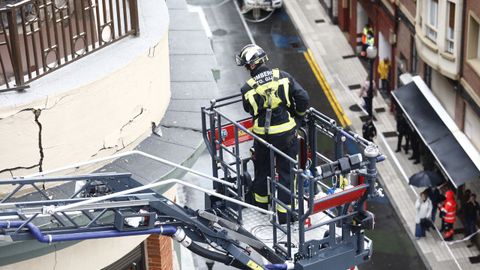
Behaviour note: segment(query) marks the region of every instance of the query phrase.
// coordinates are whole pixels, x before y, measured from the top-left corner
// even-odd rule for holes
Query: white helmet
[[[253,44],[248,44],[242,48],[240,52],[236,57],[236,62],[238,66],[243,66],[252,64],[256,64],[256,65],[265,63],[268,59],[267,55],[263,49],[257,45]]]

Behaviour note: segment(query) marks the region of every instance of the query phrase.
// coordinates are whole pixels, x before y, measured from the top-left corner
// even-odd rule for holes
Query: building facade
[[[368,23],[372,27],[375,34],[375,45],[379,51],[378,59],[388,58],[392,61],[389,77],[392,91],[400,86],[400,75],[405,74],[420,75],[428,87],[458,128],[468,140],[465,150],[472,157],[478,156],[480,149],[480,94],[480,1],[476,0],[344,0],[338,2],[338,25],[347,35],[350,43],[355,52],[360,52],[363,27]],[[463,185],[462,189],[470,189],[477,193],[480,193],[480,178]],[[376,73],[374,78],[378,81],[379,77]]]
[[[0,38],[0,153],[0,178],[23,176],[48,170],[134,148],[141,141],[152,132],[152,123],[160,123],[170,101],[170,72],[168,32],[169,16],[165,1],[148,0],[110,1],[105,0],[83,1],[6,0],[0,2],[1,11]],[[169,270],[174,268],[173,242],[170,238],[153,235],[128,237],[116,239],[100,239],[47,245],[32,241],[14,242],[0,242],[0,269],[116,269],[132,269]],[[87,173],[106,164],[84,168]],[[11,189],[0,190],[1,195],[9,194]],[[169,198],[174,199],[176,190],[172,189]],[[24,195],[30,192],[28,188],[24,188]]]
[[[480,138],[474,135],[480,132],[480,29],[480,1],[470,0],[340,0],[338,4],[338,24],[341,30],[347,33],[351,45],[358,54],[360,47],[363,28],[367,23],[371,25],[375,34],[375,46],[377,46],[379,59],[387,58],[391,60],[390,77],[392,88],[398,87],[400,75],[404,73],[420,75],[457,125],[471,141],[478,151],[480,148]],[[374,76],[378,80],[378,73]]]
[[[361,49],[361,40],[363,29],[368,23],[372,28],[374,33],[375,45],[378,49],[378,59],[388,59],[392,64],[391,69],[393,70],[397,67],[394,60],[396,53],[396,48],[397,38],[396,33],[395,6],[392,1],[388,0],[375,1],[365,0],[343,0],[338,2],[338,24],[341,29],[348,33],[349,41],[354,50],[359,53]],[[376,79],[378,78],[377,69],[378,61],[376,61],[374,70]]]

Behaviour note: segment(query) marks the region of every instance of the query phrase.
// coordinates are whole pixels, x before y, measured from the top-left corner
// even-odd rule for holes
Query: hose
[[[109,230],[90,232],[72,233],[64,235],[58,234],[43,234],[39,228],[34,224],[30,222],[26,224],[24,221],[0,221],[0,229],[18,228],[24,226],[29,229],[30,233],[41,243],[48,243],[66,241],[75,241],[91,239],[106,238],[138,235],[157,234],[170,236],[184,246],[194,253],[202,257],[229,265],[239,269],[249,269],[248,267],[230,255],[223,254],[206,249],[195,243],[188,237],[183,229],[170,225],[161,226],[156,228],[146,230],[128,231]]]
[[[223,264],[231,266],[240,269],[250,269],[232,256],[223,254],[213,251],[206,249],[195,243],[192,243],[188,248],[189,250],[198,255],[204,258],[223,263]]]
[[[130,231],[107,230],[101,231],[90,232],[72,233],[66,235],[54,234],[43,234],[39,228],[33,223],[29,222],[24,226],[29,229],[31,234],[40,242],[44,243],[48,243],[66,241],[75,241],[91,239],[106,238],[128,236],[138,235],[157,234],[171,236],[177,234],[177,228],[174,226],[168,225],[146,230]],[[0,228],[19,228],[26,223],[23,221],[0,221]]]

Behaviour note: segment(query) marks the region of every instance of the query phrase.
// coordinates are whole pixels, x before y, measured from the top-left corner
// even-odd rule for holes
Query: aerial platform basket
[[[204,139],[212,161],[212,172],[214,176],[236,184],[236,189],[226,188],[219,184],[215,184],[216,191],[242,201],[251,202],[250,191],[252,166],[248,165],[251,158],[248,150],[254,140],[265,145],[270,150],[270,175],[275,175],[276,167],[273,156],[279,155],[289,160],[290,168],[295,174],[289,187],[285,187],[273,178],[269,178],[271,210],[278,204],[287,210],[288,220],[293,217],[297,222],[280,225],[275,215],[266,216],[243,207],[214,199],[210,201],[212,208],[218,208],[220,213],[226,218],[235,220],[254,236],[267,243],[272,250],[283,259],[295,262],[295,269],[313,269],[321,266],[327,269],[346,269],[364,262],[370,258],[372,250],[372,243],[364,234],[364,229],[373,229],[374,221],[373,214],[365,210],[365,202],[368,196],[375,196],[376,164],[385,158],[379,154],[377,146],[354,133],[336,125],[335,121],[312,108],[308,110],[303,127],[299,128],[300,147],[298,161],[289,157],[251,131],[253,124],[251,117],[237,121],[223,112],[225,107],[233,105],[240,106],[241,98],[240,94],[227,97],[211,101],[211,106],[202,108],[202,123]],[[336,152],[334,158],[328,158],[317,150],[318,134],[329,136]],[[332,178],[354,176],[361,181],[340,189],[338,185],[331,186],[327,184]],[[276,198],[279,189],[291,191],[290,207]],[[345,153],[347,143],[356,145],[359,153]],[[336,189],[332,195],[324,194]]]
[[[240,95],[235,95],[212,101],[209,107],[202,108],[203,135],[211,160],[212,175],[192,169],[141,151],[130,151],[75,164],[25,177],[0,180],[0,186],[12,188],[8,194],[0,194],[0,248],[9,242],[36,240],[46,244],[54,242],[148,234],[159,234],[169,236],[200,256],[241,269],[347,269],[370,260],[374,243],[364,235],[365,230],[373,229],[374,215],[365,210],[365,201],[370,196],[375,196],[376,163],[384,159],[374,144],[349,131],[337,126],[335,121],[312,109],[308,110],[305,125],[299,129],[299,151],[298,160],[289,157],[251,132],[252,120],[247,118],[236,121],[220,111],[228,105],[240,106]],[[134,155],[138,155],[198,176],[200,180],[212,182],[213,190],[179,179],[168,179],[144,185],[135,180],[130,173],[95,173],[83,175],[71,175],[72,170]],[[267,146],[270,152],[270,175],[275,175],[276,169],[273,156],[280,155],[287,159],[293,174],[289,187],[282,186],[273,176],[269,180],[271,208],[267,210],[252,205],[249,197],[252,178],[249,172],[252,168],[249,148],[254,140]],[[190,206],[181,206],[163,195],[162,190],[173,185],[180,185],[203,192],[206,196],[206,209],[194,209]],[[331,138],[335,148],[335,156],[330,158],[318,151],[317,141],[319,133]],[[283,225],[278,222],[275,209],[278,204],[287,210],[287,220],[296,220]],[[290,195],[290,206],[277,199],[278,190],[288,190]],[[355,174],[359,181],[350,185],[343,185],[333,179],[344,177],[353,179]],[[358,153],[346,153],[344,146],[347,142],[358,146]],[[68,176],[54,176],[67,170]],[[256,250],[262,261],[251,251]],[[54,185],[54,189],[41,188]],[[25,195],[27,187],[29,194]]]

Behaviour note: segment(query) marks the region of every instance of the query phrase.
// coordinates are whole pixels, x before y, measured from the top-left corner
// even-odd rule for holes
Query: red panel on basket
[[[222,126],[221,132],[222,136],[222,144],[225,146],[231,146],[235,145],[235,128],[234,124],[227,124],[229,125]],[[239,143],[245,142],[254,139],[250,135],[239,129],[238,130],[238,139]],[[238,124],[246,128],[251,131],[253,126],[253,120],[254,119],[250,118],[238,122]],[[211,133],[209,130],[207,134],[210,141],[211,138]],[[218,138],[218,130],[216,128],[215,134],[217,140]]]
[[[335,194],[329,195],[320,199],[315,201],[313,208],[313,213],[317,213],[331,208],[343,205],[347,203],[355,201],[361,198],[367,189],[367,184],[362,184]]]

